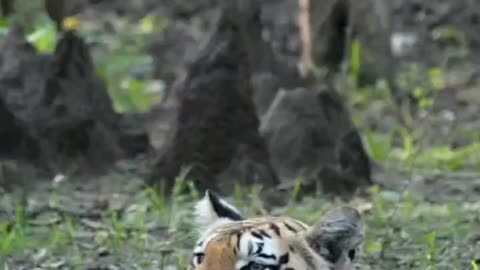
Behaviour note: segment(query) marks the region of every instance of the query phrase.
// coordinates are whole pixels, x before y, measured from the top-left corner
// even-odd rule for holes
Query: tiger
[[[360,214],[356,209],[346,206],[338,207],[328,212],[317,222],[310,226],[299,220],[289,217],[265,217],[245,218],[241,215],[239,210],[211,190],[207,190],[204,196],[194,206],[195,225],[198,229],[198,238],[193,250],[188,270],[348,270],[353,269],[360,248],[364,241],[365,225]]]

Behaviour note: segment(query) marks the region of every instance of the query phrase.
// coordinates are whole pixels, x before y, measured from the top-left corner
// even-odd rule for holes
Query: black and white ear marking
[[[317,253],[332,263],[336,263],[341,256],[350,256],[353,261],[355,254],[350,250],[354,250],[360,246],[364,239],[364,228],[365,226],[360,214],[356,209],[349,207],[341,207],[331,211],[322,217],[322,219],[309,230],[306,236],[306,240],[310,247]]]
[[[201,226],[202,229],[212,224],[221,219],[234,220],[234,221],[243,220],[243,218],[235,207],[231,205],[224,200],[218,197],[213,191],[207,190],[203,199],[198,202],[195,207],[195,212],[197,220],[197,225]]]

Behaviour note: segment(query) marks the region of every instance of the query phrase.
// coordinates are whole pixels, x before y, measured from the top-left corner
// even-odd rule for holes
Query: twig
[[[88,212],[84,212],[66,209],[61,208],[52,206],[44,206],[26,214],[27,219],[28,218],[35,218],[44,213],[49,212],[53,212],[63,217],[67,216],[79,219],[83,218],[92,219],[99,219],[103,216],[102,212],[96,211]]]
[[[87,218],[88,219],[99,219],[103,216],[101,212],[96,211],[92,212],[83,212],[65,209],[57,207],[49,206],[44,206],[29,212],[24,212],[24,219],[26,220],[35,219],[39,216],[45,213],[52,212],[58,214],[61,218],[65,218],[67,216],[77,219]],[[12,217],[8,223],[8,227],[12,227],[19,222],[15,219],[15,215],[5,210],[2,210]],[[55,222],[39,223],[32,223],[29,225],[35,225],[39,226],[46,225],[51,225],[60,222],[56,220]]]
[[[301,61],[301,67],[300,72],[301,70],[303,76],[307,76],[311,71],[313,65],[312,54],[311,27],[310,22],[310,0],[298,0],[299,6],[299,19],[300,37],[302,46]]]

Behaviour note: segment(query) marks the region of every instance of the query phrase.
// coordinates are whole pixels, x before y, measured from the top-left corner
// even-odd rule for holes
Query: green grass
[[[173,201],[168,204],[166,198],[151,190],[147,189],[139,193],[122,214],[106,211],[99,221],[91,221],[87,227],[84,220],[72,217],[68,217],[57,223],[41,226],[25,217],[20,208],[17,212],[16,223],[11,229],[4,224],[0,229],[1,253],[4,263],[13,269],[16,261],[26,260],[32,262],[38,261],[39,265],[49,265],[61,259],[67,265],[76,269],[80,269],[98,257],[99,250],[104,250],[115,259],[117,264],[127,268],[136,265],[142,265],[147,268],[155,264],[176,265],[182,270],[189,262],[189,249],[194,243],[196,230],[192,222],[192,206],[198,198],[197,193],[185,194],[172,194]],[[274,215],[288,215],[309,222],[314,222],[327,211],[338,205],[347,204],[358,207],[367,206],[368,210],[364,215],[367,225],[367,236],[361,261],[362,269],[470,269],[475,269],[480,245],[478,231],[480,224],[478,213],[480,207],[479,203],[457,202],[430,203],[413,190],[390,190],[373,187],[370,191],[370,195],[364,198],[354,198],[347,202],[338,200],[330,201],[319,196],[292,200],[287,207],[274,209]],[[251,195],[236,198],[237,205],[251,216],[262,208],[261,199],[256,191],[239,189],[238,193]],[[185,183],[187,179],[178,179]]]

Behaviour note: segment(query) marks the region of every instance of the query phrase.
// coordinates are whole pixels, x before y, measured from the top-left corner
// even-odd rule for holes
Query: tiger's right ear
[[[213,191],[207,190],[203,199],[198,202],[195,207],[196,222],[198,226],[202,229],[206,228],[221,219],[237,221],[239,220],[243,220],[243,218],[235,207],[231,205],[224,200],[217,196]]]
[[[333,264],[337,263],[342,256],[349,256],[352,261],[355,256],[355,251],[363,242],[365,234],[365,225],[360,214],[356,209],[349,207],[339,207],[329,212],[323,216],[319,222],[311,226],[306,235],[306,240],[310,247],[318,254],[323,257],[328,261]]]

